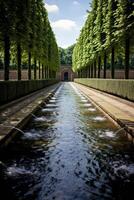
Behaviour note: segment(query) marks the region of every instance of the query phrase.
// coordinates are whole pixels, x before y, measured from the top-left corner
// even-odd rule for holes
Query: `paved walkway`
[[[131,135],[134,139],[134,103],[131,102],[121,98],[102,92],[98,91],[99,90],[92,89],[83,85],[76,83],[72,83],[79,89],[94,103],[105,112],[113,119],[122,127],[126,127],[125,128]]]

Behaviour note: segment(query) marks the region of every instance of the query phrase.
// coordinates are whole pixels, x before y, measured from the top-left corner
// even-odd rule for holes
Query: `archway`
[[[65,72],[64,75],[64,81],[68,81],[68,76],[69,76],[68,72]]]

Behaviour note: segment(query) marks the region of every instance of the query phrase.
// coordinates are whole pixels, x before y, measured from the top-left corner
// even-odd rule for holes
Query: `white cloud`
[[[63,30],[59,30],[57,29],[55,30],[54,30],[56,37],[58,45],[59,46],[63,48],[66,48],[71,45],[75,43],[76,41],[76,39],[79,35],[80,30],[74,29],[70,31]]]
[[[73,4],[75,5],[79,5],[81,4],[77,1],[73,1]]]
[[[73,29],[77,28],[77,26],[76,22],[71,20],[66,19],[62,19],[51,23],[53,28],[55,29],[59,29],[69,31]]]
[[[45,6],[49,14],[50,13],[57,13],[59,11],[59,7],[58,6],[53,4],[54,5],[47,4],[46,2]]]
[[[78,24],[76,24],[76,22],[72,20],[66,19],[62,19],[60,20],[51,22],[52,28],[53,26],[54,33],[55,33],[58,44],[58,46],[65,48],[66,48],[74,43],[75,43],[76,38],[79,34],[80,29]]]

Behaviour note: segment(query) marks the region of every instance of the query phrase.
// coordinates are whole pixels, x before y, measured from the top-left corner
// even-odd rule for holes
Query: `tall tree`
[[[3,41],[4,45],[4,65],[5,71],[4,78],[5,80],[9,80],[9,76],[10,58],[10,49],[12,37],[14,33],[15,11],[15,6],[14,8],[15,2],[15,0],[11,1],[9,0],[3,1],[1,0],[0,3],[0,29],[1,37]]]
[[[125,78],[128,78],[129,70],[129,66],[130,44],[130,39],[134,30],[134,2],[131,0],[92,0],[92,9],[88,14],[87,19],[84,26],[81,31],[79,38],[75,46],[73,53],[73,67],[74,71],[80,71],[84,69],[90,68],[90,76],[93,77],[93,64],[96,66],[94,63],[98,63],[98,77],[100,77],[100,69],[102,62],[102,55],[104,59],[103,66],[104,72],[103,76],[106,78],[107,65],[109,61],[109,54],[111,54],[111,77],[114,78],[115,62],[115,45],[118,49],[118,45],[124,42],[125,44]],[[94,76],[96,76],[96,72],[94,72]],[[96,70],[95,66],[94,70]]]

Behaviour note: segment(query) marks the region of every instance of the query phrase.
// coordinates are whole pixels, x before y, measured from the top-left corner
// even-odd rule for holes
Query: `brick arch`
[[[73,81],[74,77],[74,73],[71,68],[72,67],[64,67],[62,66],[60,71],[61,77],[61,81],[67,81],[67,80],[64,80],[64,77],[65,73],[68,73],[68,80],[69,81]]]

